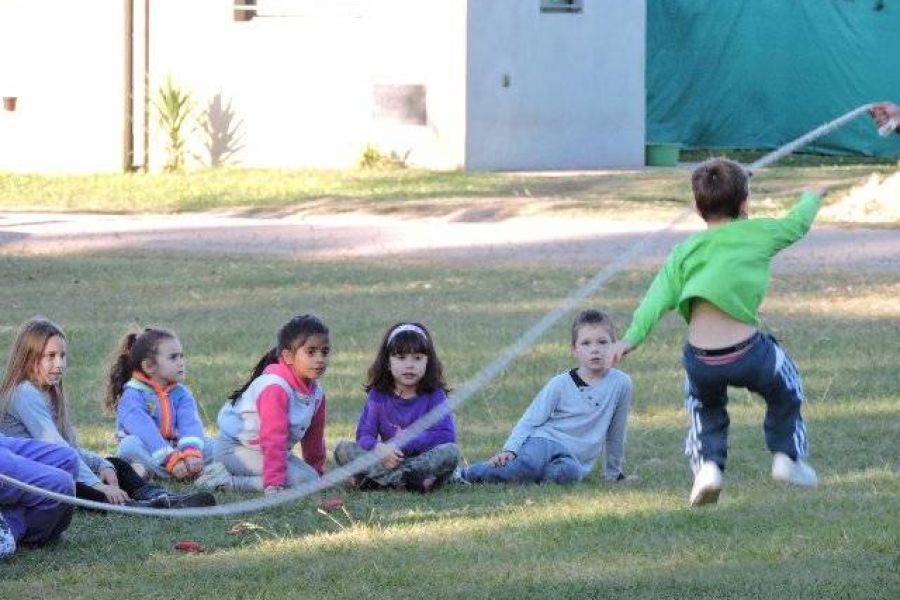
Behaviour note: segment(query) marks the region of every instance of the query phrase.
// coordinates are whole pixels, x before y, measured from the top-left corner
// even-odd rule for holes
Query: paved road
[[[440,218],[401,218],[364,215],[318,216],[295,216],[263,219],[204,214],[146,216],[15,213],[0,213],[0,253],[52,255],[86,252],[131,250],[187,252],[202,255],[254,255],[325,259],[378,259],[386,256],[414,260],[465,262],[530,263],[552,266],[581,265],[587,267],[603,264],[631,246],[635,241],[665,226],[664,222],[548,217],[520,217],[482,222],[461,222]],[[806,239],[778,257],[777,270],[812,270],[819,269],[900,271],[900,230],[817,226]],[[693,216],[673,230],[656,236],[654,247],[644,254],[640,261],[659,263],[672,245],[703,225]]]

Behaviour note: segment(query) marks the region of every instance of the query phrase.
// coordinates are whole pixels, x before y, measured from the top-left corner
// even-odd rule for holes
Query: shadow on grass
[[[897,516],[889,501],[897,491],[897,476],[883,476],[890,483],[875,494],[858,494],[852,489],[791,490],[767,484],[750,486],[703,510],[687,510],[668,490],[627,490],[612,498],[597,495],[597,489],[561,490],[553,486],[469,491],[469,505],[445,515],[440,506],[384,493],[397,501],[398,518],[366,521],[343,530],[308,529],[310,510],[281,512],[282,524],[273,526],[264,521],[262,534],[236,539],[209,532],[211,526],[224,530],[229,524],[206,521],[204,527],[176,522],[161,532],[159,523],[133,522],[127,556],[97,552],[103,541],[90,539],[58,557],[42,576],[48,585],[71,581],[69,591],[77,596],[93,588],[131,594],[153,589],[173,597],[182,597],[172,582],[188,575],[194,583],[192,595],[202,597],[271,594],[287,589],[294,594],[336,597],[382,596],[401,597],[605,597],[610,593],[632,597],[783,597],[784,592],[801,598],[887,598],[884,592],[897,583],[897,535],[879,525]],[[176,557],[159,541],[187,535],[200,540],[212,551],[209,555]],[[14,562],[5,584],[13,595],[41,587],[20,577],[27,572]],[[92,575],[90,582],[76,575],[86,568]],[[94,537],[107,519],[97,516]],[[122,541],[107,537],[110,552]],[[113,532],[125,523],[106,523]],[[29,562],[40,557],[24,555]]]
[[[865,307],[849,310],[818,303],[837,282],[875,298],[895,298],[893,274],[836,273],[826,282],[816,273],[777,280],[776,295],[785,301],[766,315],[799,365],[810,400],[807,410],[813,462],[825,482],[817,491],[795,490],[774,485],[768,478],[770,460],[760,431],[764,404],[735,392],[732,399],[731,455],[721,504],[710,511],[692,512],[684,507],[690,481],[682,450],[684,433],[678,353],[684,326],[674,318],[662,323],[651,342],[625,364],[637,386],[625,468],[642,478],[634,487],[601,486],[595,473],[583,486],[566,490],[553,486],[448,488],[430,496],[395,493],[342,493],[358,526],[336,513],[346,530],[315,511],[313,500],[245,517],[196,521],[155,521],[79,513],[64,543],[51,549],[22,552],[3,568],[0,596],[141,597],[604,597],[884,597],[898,586],[898,483],[896,441],[900,428],[894,312],[864,299]],[[87,428],[93,449],[108,442],[113,423],[96,409],[104,362],[130,319],[169,325],[182,337],[189,358],[189,383],[211,416],[262,351],[285,316],[310,307],[325,309],[336,347],[334,369],[324,384],[330,396],[329,447],[335,446],[337,429],[350,433],[363,400],[359,382],[386,323],[410,314],[431,324],[444,361],[457,383],[479,370],[582,276],[577,269],[503,268],[235,259],[212,259],[154,255],[53,257],[0,257],[0,299],[8,319],[0,328],[0,345],[7,347],[17,322],[39,311],[59,321],[69,334],[71,368],[65,380],[78,425]],[[459,412],[460,442],[470,461],[495,451],[544,380],[571,364],[564,322]],[[624,321],[653,273],[644,270],[625,274],[611,282],[598,302]],[[176,555],[171,547],[178,539],[195,539],[211,551],[201,556]],[[241,538],[226,533],[236,520],[250,520],[264,528]]]

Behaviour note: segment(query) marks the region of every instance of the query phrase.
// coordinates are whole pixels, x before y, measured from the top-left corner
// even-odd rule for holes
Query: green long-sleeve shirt
[[[772,258],[781,250],[798,240],[808,232],[821,204],[821,197],[807,192],[784,218],[741,219],[696,233],[674,248],[661,268],[634,314],[631,324],[623,338],[636,346],[646,338],[665,313],[676,308],[686,321],[690,322],[692,301],[697,298],[706,300],[737,320],[754,326],[758,325],[758,309],[764,298],[770,281]]]

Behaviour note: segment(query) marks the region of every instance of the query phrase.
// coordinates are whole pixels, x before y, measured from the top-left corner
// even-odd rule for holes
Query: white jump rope
[[[465,402],[499,375],[547,331],[582,301],[594,294],[612,277],[626,268],[632,260],[642,254],[661,234],[670,230],[692,212],[690,205],[664,227],[644,235],[615,260],[600,271],[590,280],[572,293],[524,333],[494,360],[450,395],[446,404],[439,406],[427,413],[391,441],[398,446],[422,433]],[[383,459],[373,450],[343,466],[327,472],[323,477],[273,495],[228,504],[202,508],[160,509],[122,506],[80,499],[27,484],[0,473],[0,482],[65,503],[81,507],[133,515],[174,518],[229,516],[271,508],[327,489],[352,476],[363,472]],[[773,151],[747,166],[747,170],[752,173],[772,164],[803,146],[843,126],[870,110],[873,104],[865,104]],[[896,128],[896,124],[890,129],[883,128],[889,133]]]

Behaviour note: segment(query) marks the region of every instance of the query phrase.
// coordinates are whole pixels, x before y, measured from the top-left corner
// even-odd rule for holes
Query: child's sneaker
[[[202,489],[214,490],[219,488],[230,489],[233,487],[233,479],[231,475],[223,464],[219,462],[212,462],[204,467],[201,473],[194,482],[195,486]]]
[[[771,474],[774,480],[805,487],[816,487],[818,483],[817,475],[814,469],[802,460],[793,461],[788,455],[777,451],[774,456]]]
[[[0,515],[0,560],[10,557],[15,553],[16,547],[16,542],[12,532],[1,513]]]
[[[457,483],[467,485],[471,485],[471,482],[467,480],[466,475],[466,469],[458,465],[454,470],[450,478],[450,482]]]
[[[707,504],[716,503],[722,488],[722,473],[720,467],[714,462],[706,460],[696,474],[690,496],[689,503],[691,507]]]

